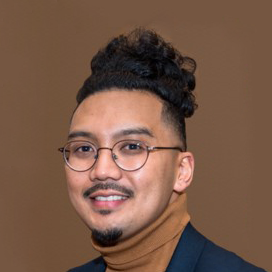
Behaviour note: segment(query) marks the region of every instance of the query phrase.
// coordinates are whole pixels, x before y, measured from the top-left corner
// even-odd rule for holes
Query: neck
[[[105,247],[99,246],[93,239],[92,242],[94,248],[101,253],[108,266],[107,271],[138,271],[142,268],[145,271],[164,271],[166,268],[169,262],[183,230],[189,221],[190,218],[187,212],[186,194],[182,193],[175,201],[169,205],[160,217],[154,222],[135,236],[120,242],[114,246]]]

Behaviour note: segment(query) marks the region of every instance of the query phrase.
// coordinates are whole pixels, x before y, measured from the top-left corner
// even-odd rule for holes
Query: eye
[[[78,147],[77,148],[75,151],[76,152],[88,152],[92,151],[92,147],[90,146],[84,145],[86,146],[82,146]]]
[[[129,144],[128,144],[125,146],[124,147],[125,149],[134,150],[141,149],[141,146],[139,144],[131,143]]]
[[[71,144],[70,142],[69,148],[70,152],[70,156],[79,157],[85,157],[93,155],[95,152],[95,147],[89,143],[83,142],[72,142]]]
[[[119,151],[122,155],[135,155],[143,153],[146,149],[145,145],[141,142],[133,141],[124,141],[123,143],[122,141],[118,147]]]

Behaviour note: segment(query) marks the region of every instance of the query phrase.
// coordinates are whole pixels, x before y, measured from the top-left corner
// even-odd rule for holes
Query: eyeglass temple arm
[[[151,151],[156,150],[167,149],[180,150],[178,151],[183,152],[182,148],[178,147],[159,147],[153,146],[155,147],[148,147],[148,150]]]
[[[58,152],[59,150],[62,154],[64,151],[64,147],[60,147],[62,148],[58,148]]]

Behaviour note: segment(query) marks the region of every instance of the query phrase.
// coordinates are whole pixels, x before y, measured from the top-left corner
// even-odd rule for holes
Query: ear
[[[180,193],[184,192],[186,188],[190,185],[193,178],[194,166],[194,158],[192,153],[188,152],[182,152],[184,153],[180,153],[179,163],[179,167],[176,180],[174,185],[173,189],[175,192]]]

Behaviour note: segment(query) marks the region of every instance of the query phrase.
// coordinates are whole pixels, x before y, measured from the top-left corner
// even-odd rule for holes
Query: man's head
[[[163,117],[167,122],[172,123],[176,130],[178,131],[183,142],[184,149],[186,150],[185,118],[192,116],[197,106],[193,92],[195,85],[195,79],[194,74],[196,67],[195,61],[191,58],[181,55],[170,43],[166,43],[158,34],[153,31],[139,28],[130,33],[126,36],[122,35],[111,40],[106,47],[100,50],[93,58],[91,62],[91,68],[92,72],[91,76],[87,78],[77,95],[77,101],[79,106],[86,97],[95,93],[113,88],[117,88],[129,90],[144,90],[152,93],[161,98],[163,105]]]
[[[184,118],[192,115],[196,106],[191,92],[194,88],[194,75],[195,64],[192,59],[183,57],[174,49],[153,32],[140,29],[133,32],[126,37],[122,36],[112,40],[105,49],[99,51],[92,61],[92,75],[86,80],[77,97],[78,105],[72,118],[69,135],[69,142],[75,141],[76,145],[70,143],[67,157],[68,163],[75,165],[71,155],[76,153],[76,167],[81,166],[88,158],[90,165],[85,169],[78,168],[76,172],[66,165],[66,171],[69,194],[73,205],[83,220],[92,231],[94,237],[101,245],[110,245],[133,236],[154,222],[163,212],[188,186],[192,179],[194,164],[192,153],[185,152],[186,143]],[[175,149],[152,149],[152,147],[180,147],[184,152]],[[146,160],[139,162],[143,155],[138,154],[146,154]]]

